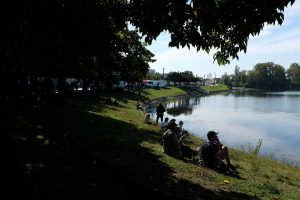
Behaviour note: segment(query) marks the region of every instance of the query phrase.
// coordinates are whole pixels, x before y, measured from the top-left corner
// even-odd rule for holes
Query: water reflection
[[[187,115],[191,115],[193,112],[193,107],[200,104],[200,101],[201,97],[197,97],[193,98],[189,98],[173,101],[169,102],[165,104],[166,108],[168,114],[173,116],[174,117],[178,116],[182,114]]]
[[[232,92],[186,99],[170,102],[165,104],[167,111],[166,115],[171,118],[175,117],[178,121],[183,119],[185,128],[203,138],[206,138],[206,133],[210,130],[214,130],[221,133],[220,136],[223,141],[230,146],[238,147],[242,146],[244,147],[255,146],[259,139],[263,139],[261,151],[262,154],[268,154],[273,153],[278,158],[284,157],[289,160],[300,164],[300,133],[300,92],[252,92],[247,91],[245,92]]]

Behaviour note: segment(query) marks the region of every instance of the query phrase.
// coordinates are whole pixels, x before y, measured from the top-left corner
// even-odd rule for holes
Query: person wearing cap
[[[179,136],[180,137],[185,134],[187,134],[187,131],[183,129],[183,123],[184,125],[183,121],[179,121],[179,124],[177,126],[179,133],[178,137]]]
[[[208,142],[207,142],[202,146],[201,151],[202,158],[204,162],[204,165],[212,169],[217,169],[221,167],[225,163],[221,160],[226,160],[226,170],[232,169],[235,173],[236,172],[236,168],[232,165],[230,160],[229,153],[227,146],[223,145],[220,141],[215,131],[209,131],[207,134]]]

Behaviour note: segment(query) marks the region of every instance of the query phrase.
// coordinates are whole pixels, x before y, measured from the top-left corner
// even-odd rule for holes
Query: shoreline
[[[178,96],[163,97],[151,100],[145,101],[143,102],[139,100],[138,102],[141,106],[143,111],[146,112],[149,107],[152,107],[160,103],[165,102],[171,100],[183,99],[184,98],[191,97],[187,95],[176,95]]]

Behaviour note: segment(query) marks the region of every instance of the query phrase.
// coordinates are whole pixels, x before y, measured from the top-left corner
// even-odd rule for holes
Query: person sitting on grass
[[[161,124],[161,129],[162,131],[166,131],[166,128],[169,122],[169,118],[167,116]]]
[[[232,172],[237,173],[236,169],[231,163],[227,146],[223,145],[220,141],[217,135],[219,133],[217,133],[213,131],[209,131],[207,134],[208,142],[205,143],[201,148],[201,156],[205,166],[211,169],[219,171],[225,171],[232,170]],[[222,160],[226,159],[226,166],[225,164]]]
[[[141,104],[139,103],[137,103],[137,109],[139,109],[143,111],[143,108]]]
[[[177,127],[179,131],[179,137],[185,134],[189,135],[188,134],[188,132],[187,131],[183,129],[183,123],[184,125],[183,121],[179,121],[179,123]]]
[[[166,128],[168,130],[162,135],[164,153],[176,158],[184,158],[184,157],[192,159],[191,158],[196,155],[196,151],[192,149],[186,144],[183,143],[183,139],[187,136],[186,134],[182,135],[179,139],[178,136],[177,138],[178,132],[177,124],[174,122],[169,122],[169,123]]]
[[[147,123],[151,123],[150,120],[150,113],[147,113],[144,118],[144,122]]]

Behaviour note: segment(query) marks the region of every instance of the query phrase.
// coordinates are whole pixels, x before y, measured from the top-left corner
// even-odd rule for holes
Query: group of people
[[[156,122],[157,124],[160,118],[160,127],[163,133],[162,137],[163,147],[164,152],[169,155],[176,158],[187,158],[194,159],[197,164],[205,166],[211,169],[224,172],[229,171],[237,174],[236,168],[231,164],[228,147],[221,143],[218,137],[218,133],[214,131],[208,131],[207,136],[208,141],[201,146],[196,149],[193,149],[188,145],[184,143],[184,139],[189,135],[187,131],[183,129],[183,121],[181,121],[177,124],[175,119],[169,120],[168,116],[163,120],[165,109],[161,103],[160,103],[156,109],[157,113]],[[149,113],[144,118],[145,122],[150,122],[150,115]],[[197,160],[195,158],[199,156]]]

